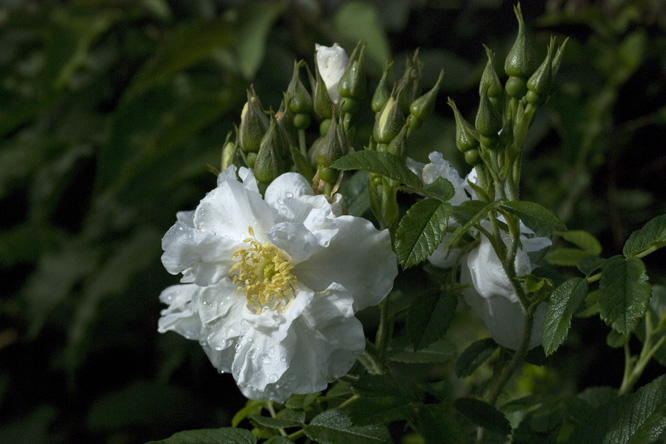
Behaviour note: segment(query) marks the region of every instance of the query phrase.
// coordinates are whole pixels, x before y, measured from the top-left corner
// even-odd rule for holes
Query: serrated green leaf
[[[580,278],[572,278],[556,288],[551,295],[544,319],[542,334],[543,347],[546,355],[550,355],[556,351],[566,338],[571,325],[571,319],[573,315],[583,301],[588,291],[588,283],[586,279]]]
[[[390,348],[387,358],[391,361],[407,364],[442,364],[451,360],[456,354],[455,350],[451,344],[443,340],[440,340],[421,350],[414,351],[411,346],[397,349],[395,348]]]
[[[654,440],[641,441],[640,438],[644,436],[658,436],[666,430],[666,422],[659,417],[664,415],[664,407],[666,403],[666,376],[660,376],[648,384],[642,387],[635,393],[619,397],[599,407],[594,414],[573,431],[570,438],[569,444],[585,444],[596,443],[605,444],[652,443]],[[651,426],[655,429],[648,430]],[[632,442],[634,435],[636,439]]]
[[[321,444],[337,444],[341,443],[350,444],[375,444],[384,443],[389,444],[393,442],[389,432],[385,425],[375,424],[360,426],[353,425],[350,419],[346,413],[338,409],[332,409],[319,414],[314,417],[308,426],[304,426],[303,430],[309,438]]]
[[[624,256],[632,256],[637,254],[652,246],[659,247],[666,245],[666,214],[654,218],[648,222],[640,229],[632,233],[627,240],[623,248],[623,252]]]
[[[289,397],[285,403],[285,406],[292,409],[301,410],[305,409],[313,403],[317,398],[320,394],[320,391],[315,393],[305,395],[301,394],[294,394]]]
[[[596,290],[591,290],[585,298],[585,308],[579,312],[575,314],[576,317],[581,318],[586,318],[598,315],[600,312],[599,299],[601,294],[598,289]]]
[[[392,179],[418,190],[424,186],[418,176],[408,169],[402,160],[398,157],[387,153],[364,150],[351,153],[335,161],[331,167],[344,171],[351,170],[362,170],[381,175]]]
[[[469,443],[468,437],[452,405],[448,403],[436,404],[420,405],[418,409],[417,416],[416,427],[426,444],[465,444]]]
[[[383,375],[364,375],[352,383],[353,390],[357,394],[364,397],[374,397],[391,396],[401,398],[404,402],[409,401],[420,401],[423,396],[423,390],[409,381],[402,378],[399,379],[390,375],[387,374]]]
[[[598,256],[589,256],[579,261],[576,265],[577,267],[584,275],[588,276],[601,268],[606,263],[606,259],[602,258]]]
[[[344,199],[344,204],[346,205],[348,214],[353,216],[360,217],[367,211],[370,209],[370,200],[368,186],[369,176],[366,171],[359,171],[351,175],[351,177],[346,176],[340,187],[340,192]]]
[[[232,443],[237,444],[254,444],[258,441],[255,436],[247,430],[232,428],[222,428],[220,429],[206,429],[192,430],[179,432],[164,440],[152,441],[146,444],[228,444]]]
[[[354,424],[359,426],[379,423],[386,424],[407,419],[412,415],[414,408],[412,404],[399,397],[389,396],[381,396],[383,397],[358,398],[344,410],[349,414],[350,419]]]
[[[416,351],[423,348],[442,338],[446,332],[454,316],[455,309],[457,305],[457,298],[454,296],[444,295],[438,290],[434,290],[416,295],[407,315],[407,322],[406,326],[412,344]]]
[[[487,338],[476,341],[467,347],[461,354],[456,362],[456,374],[460,379],[469,376],[495,352],[499,346],[495,341],[490,338]]]
[[[589,255],[586,251],[576,248],[560,248],[549,252],[545,255],[545,259],[549,264],[559,266],[575,266],[582,260],[588,257]]]
[[[663,405],[658,408],[640,425],[636,431],[627,442],[627,444],[637,444],[656,443],[666,429],[666,405]]]
[[[442,249],[448,248],[452,245],[474,225],[478,223],[491,211],[494,206],[494,203],[485,203],[485,202],[470,200],[472,201],[466,201],[459,205],[451,208],[451,216],[460,224],[444,241],[442,245]]]
[[[433,195],[439,199],[443,201],[447,201],[453,197],[455,193],[455,190],[451,182],[446,179],[442,177],[438,177],[435,181],[429,184],[424,186],[424,190],[429,194]]]
[[[558,233],[562,238],[584,250],[584,251],[593,256],[600,255],[602,251],[601,243],[591,234],[583,230],[570,230],[568,231]]]
[[[500,203],[500,207],[516,215],[528,226],[538,234],[543,235],[555,231],[565,231],[566,227],[562,221],[553,213],[549,210],[537,203],[528,201],[508,201]]]
[[[396,232],[395,247],[398,258],[404,268],[408,268],[425,260],[441,243],[446,231],[451,204],[428,198],[418,202],[410,208],[400,221]]]
[[[492,432],[496,432],[504,436],[511,434],[511,426],[506,417],[493,406],[481,400],[473,398],[457,398],[453,404],[461,413],[475,424]]]
[[[301,411],[297,412],[290,409],[280,411],[280,415],[277,417],[268,417],[257,414],[253,414],[249,417],[252,422],[263,427],[275,429],[295,427],[303,424],[305,420],[305,412]]]
[[[617,257],[610,260],[603,269],[600,284],[601,297],[599,301],[601,318],[614,329],[625,335],[630,334],[644,315],[651,293],[651,287],[645,267],[641,259],[634,257],[623,258]]]
[[[266,444],[293,444],[293,441],[284,436],[278,435],[277,435],[268,439],[263,443]]]

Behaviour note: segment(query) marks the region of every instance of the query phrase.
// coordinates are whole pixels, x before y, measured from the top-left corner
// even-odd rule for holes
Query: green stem
[[[384,358],[388,343],[388,339],[391,328],[390,326],[389,311],[389,295],[379,304],[380,312],[380,321],[377,332],[375,342],[375,346],[381,359]]]

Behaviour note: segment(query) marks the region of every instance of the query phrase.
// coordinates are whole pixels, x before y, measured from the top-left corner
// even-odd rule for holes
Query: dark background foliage
[[[312,66],[314,44],[338,41],[350,51],[358,39],[366,39],[370,85],[377,83],[386,56],[394,55],[397,79],[406,57],[419,47],[424,66],[424,87],[430,88],[442,67],[446,72],[434,117],[410,141],[409,155],[423,162],[429,152],[437,149],[464,171],[465,165],[454,145],[454,128],[446,97],[451,95],[467,118],[473,118],[478,100],[477,84],[485,62],[483,43],[498,53],[498,71],[517,29],[511,3],[499,0],[251,1],[229,0],[57,1],[0,0],[0,346],[0,443],[98,443],[127,444],[162,438],[182,429],[228,426],[231,415],[246,403],[228,375],[219,376],[196,344],[173,334],[157,334],[160,290],[178,281],[160,266],[160,238],[175,220],[175,212],[192,209],[216,181],[205,165],[218,165],[223,141],[239,117],[248,85],[253,83],[265,107],[277,107],[291,76],[293,60],[303,58]],[[555,211],[571,229],[585,229],[602,239],[606,258],[619,252],[627,235],[651,218],[666,211],[666,150],[666,7],[659,0],[619,1],[548,0],[522,3],[539,58],[543,56],[549,35],[571,36],[553,99],[537,117],[525,153],[523,195]],[[622,352],[605,348],[606,328],[597,321],[575,321],[571,339],[551,360],[561,390],[579,390],[592,385],[617,385],[621,377]],[[646,258],[653,283],[664,283],[664,263]],[[372,115],[360,116],[357,149],[369,135]],[[655,364],[649,374],[664,371]]]

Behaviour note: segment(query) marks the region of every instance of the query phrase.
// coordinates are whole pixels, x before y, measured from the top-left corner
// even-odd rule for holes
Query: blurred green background
[[[230,0],[0,0],[0,396],[0,443],[136,443],[163,438],[182,429],[228,426],[231,415],[245,404],[229,375],[219,376],[197,344],[174,334],[158,335],[156,327],[161,307],[158,297],[163,288],[179,281],[162,268],[160,239],[180,211],[192,209],[216,181],[206,164],[219,166],[222,143],[239,118],[248,85],[253,84],[265,107],[277,109],[292,73],[293,59],[304,59],[313,67],[314,44],[340,42],[350,53],[358,39],[366,39],[370,88],[377,83],[386,57],[393,54],[397,79],[407,57],[420,47],[425,88],[432,87],[442,67],[446,74],[434,117],[409,141],[409,155],[423,162],[431,150],[441,151],[465,172],[466,167],[454,145],[454,128],[446,97],[451,95],[467,118],[473,119],[478,99],[478,81],[486,61],[482,43],[496,51],[498,72],[517,30],[511,2],[496,0],[252,1]],[[602,239],[606,258],[618,252],[629,233],[666,209],[666,4],[659,0],[620,1],[551,0],[522,2],[538,56],[543,58],[549,35],[571,36],[553,98],[537,116],[525,153],[523,195],[557,212],[570,229],[585,229]],[[591,385],[619,384],[623,354],[605,348],[606,329],[597,321],[575,322],[572,338],[553,360],[560,386],[574,391]],[[368,138],[372,121],[368,100],[358,121],[356,149]],[[666,283],[666,265],[647,257],[652,283]],[[664,371],[655,364],[647,375]]]

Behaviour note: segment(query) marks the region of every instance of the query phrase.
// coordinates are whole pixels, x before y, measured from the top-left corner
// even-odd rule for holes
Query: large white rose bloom
[[[315,44],[316,57],[316,61],[319,71],[326,86],[330,98],[333,103],[337,104],[340,98],[340,94],[338,89],[340,81],[346,70],[349,58],[344,49],[335,43],[331,47]]]
[[[392,249],[388,231],[379,231],[367,220],[342,214],[339,195],[331,204],[325,196],[314,194],[306,179],[295,173],[282,174],[267,189],[264,198],[259,194],[254,176],[248,169],[240,168],[241,182],[237,180],[235,167],[231,167],[218,176],[218,186],[203,198],[194,212],[178,213],[178,220],[164,236],[162,262],[171,274],[183,273],[182,284],[164,289],[159,299],[170,306],[163,311],[159,323],[159,332],[173,330],[190,339],[199,340],[214,366],[221,372],[231,372],[243,394],[250,399],[266,399],[282,402],[293,393],[305,394],[323,390],[329,382],[347,373],[365,346],[365,336],[360,321],[353,316],[356,311],[379,303],[391,290],[397,271],[397,261]]]

